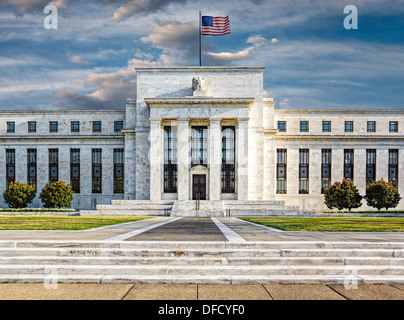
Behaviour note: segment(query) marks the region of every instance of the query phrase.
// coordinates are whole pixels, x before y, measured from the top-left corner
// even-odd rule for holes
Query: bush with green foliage
[[[349,181],[344,178],[342,183],[336,182],[325,191],[324,197],[325,203],[329,209],[337,208],[339,210],[347,209],[351,212],[351,209],[360,207],[362,204],[362,197],[359,193],[358,189],[353,183],[353,181]]]
[[[40,198],[43,203],[45,208],[52,208],[71,207],[71,203],[73,199],[73,193],[71,185],[67,184],[63,181],[56,181],[58,182],[53,182],[45,185],[40,194]]]
[[[21,183],[14,181],[16,182],[11,182],[4,192],[3,196],[5,203],[7,203],[9,207],[14,208],[25,208],[32,202],[36,195],[36,189],[35,185],[29,185],[26,183]]]
[[[372,184],[367,188],[365,198],[368,206],[374,207],[381,211],[382,208],[386,208],[386,210],[397,207],[401,199],[397,189],[389,182],[387,182],[382,179],[377,181]]]

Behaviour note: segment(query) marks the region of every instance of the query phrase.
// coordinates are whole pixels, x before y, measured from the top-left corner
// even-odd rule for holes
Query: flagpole
[[[202,63],[201,54],[201,11],[199,11],[199,65],[200,67]]]

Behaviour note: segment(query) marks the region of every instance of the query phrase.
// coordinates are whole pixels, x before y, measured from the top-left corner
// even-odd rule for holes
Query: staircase
[[[197,201],[193,200],[162,200],[158,201],[146,200],[112,200],[110,205],[97,205],[96,210],[80,210],[80,216],[162,216],[166,215],[188,217],[223,217],[229,213],[233,217],[273,217],[281,216],[285,217],[300,216],[316,216],[316,211],[301,211],[298,206],[289,206],[285,205],[284,201],[276,200],[199,200],[199,208],[197,208]]]
[[[171,216],[175,217],[179,216],[184,217],[223,217],[224,215],[223,206],[222,201],[208,201],[204,200],[198,201],[194,200],[180,201],[175,201],[172,209]]]
[[[99,241],[0,241],[0,282],[54,282],[129,283],[284,283],[360,284],[364,283],[379,284],[404,284],[404,242],[323,242],[313,241],[255,242],[238,243],[232,242],[161,242]]]

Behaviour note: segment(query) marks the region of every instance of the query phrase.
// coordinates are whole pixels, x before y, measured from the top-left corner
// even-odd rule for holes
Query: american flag
[[[231,33],[230,26],[230,24],[228,16],[224,17],[223,17],[202,16],[202,21],[201,34],[207,36],[220,36],[224,35],[229,34]]]

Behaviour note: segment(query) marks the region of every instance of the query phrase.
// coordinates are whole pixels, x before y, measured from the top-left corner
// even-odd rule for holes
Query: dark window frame
[[[71,132],[74,133],[79,133],[80,131],[80,121],[71,121]]]
[[[277,123],[278,131],[281,132],[287,132],[287,121],[278,121]]]
[[[97,133],[103,132],[102,131],[102,121],[93,121],[92,124],[92,132]]]
[[[344,132],[352,133],[354,129],[354,122],[352,121],[344,121]]]
[[[322,132],[331,132],[331,121],[322,121]]]
[[[178,193],[178,185],[177,148],[177,127],[173,126],[164,126],[164,180],[163,193]]]
[[[309,163],[310,153],[309,149],[299,149],[299,194],[309,194]]]
[[[332,160],[332,149],[322,149],[321,152],[322,153],[321,160],[321,194],[324,194],[327,189],[331,186],[331,180]]]
[[[367,121],[367,132],[373,133],[376,132],[376,121]]]
[[[49,181],[50,183],[55,182],[59,180],[59,150],[56,148],[50,148],[52,149],[48,149],[48,154],[49,174]]]
[[[287,149],[277,149],[277,169],[276,178],[277,176],[276,193],[279,194],[286,194],[287,192]]]
[[[73,192],[78,193],[80,193],[80,149],[76,148],[72,148],[74,149],[70,149],[70,176],[71,184]],[[75,178],[74,174],[75,176],[74,171],[75,173],[77,169],[77,175]]]
[[[27,127],[28,125],[28,133],[36,133],[37,131],[37,122],[35,121],[29,121]]]
[[[117,148],[113,150],[113,155],[114,175],[114,193],[124,193],[124,149],[122,148]]]
[[[102,193],[102,149],[100,148],[96,148],[92,149],[92,193]]]
[[[223,126],[221,132],[222,130],[222,157],[221,180],[221,193],[236,193],[236,188],[235,180],[236,174],[235,162],[236,154],[236,131],[235,126]]]
[[[309,132],[309,121],[300,121],[300,132]]]
[[[52,133],[57,133],[58,131],[58,121],[50,121],[49,124],[49,132]]]
[[[7,127],[7,133],[15,133],[15,122],[11,121],[6,123]]]

